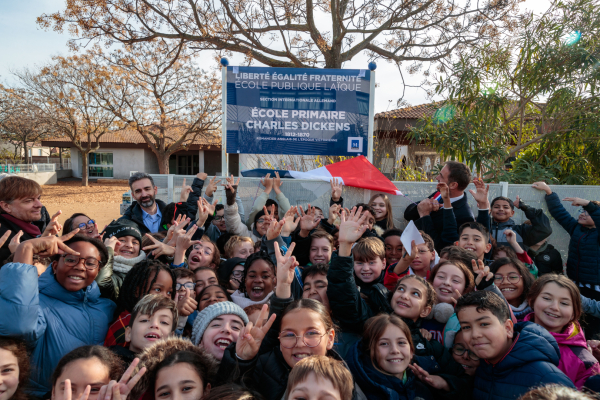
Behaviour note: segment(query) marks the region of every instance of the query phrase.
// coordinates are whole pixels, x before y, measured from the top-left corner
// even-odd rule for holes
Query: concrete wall
[[[55,171],[57,175],[57,179],[61,179],[71,177],[73,176],[73,170],[71,169],[66,169],[62,170],[57,170]]]
[[[57,184],[57,172],[37,172],[35,173],[15,173],[14,175],[33,180],[37,182],[38,184],[42,185]]]
[[[155,154],[149,149],[145,149],[144,152],[144,167],[143,171],[147,173],[159,173],[159,167],[157,158]],[[128,176],[129,178],[129,173]]]

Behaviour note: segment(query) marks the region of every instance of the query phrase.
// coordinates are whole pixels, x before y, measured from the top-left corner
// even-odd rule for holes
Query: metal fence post
[[[168,181],[167,194],[169,200],[169,204],[171,202],[173,202],[173,193],[174,183],[173,185],[174,176],[173,174],[169,174],[168,176],[167,183]]]
[[[508,182],[499,182],[499,183],[501,187],[501,196],[506,197],[508,197]]]

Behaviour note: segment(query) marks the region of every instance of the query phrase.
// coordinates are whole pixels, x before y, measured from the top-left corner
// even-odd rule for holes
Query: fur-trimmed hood
[[[190,340],[173,336],[158,341],[152,346],[147,348],[139,355],[140,361],[135,372],[139,371],[142,367],[146,367],[147,371],[132,390],[130,397],[132,399],[139,399],[152,386],[152,382],[155,378],[156,368],[163,360],[175,353],[181,351],[188,351],[196,353],[205,358],[207,363],[212,363],[211,372],[208,380],[211,385],[214,381],[214,377],[218,369],[218,363],[216,359],[202,348],[193,345]]]

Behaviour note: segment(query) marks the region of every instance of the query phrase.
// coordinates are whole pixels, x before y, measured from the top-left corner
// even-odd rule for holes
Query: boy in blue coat
[[[51,235],[22,242],[14,253],[14,262],[4,265],[0,270],[0,336],[9,336],[22,338],[31,350],[30,358],[32,367],[29,390],[35,398],[49,398],[48,393],[52,390],[50,379],[53,371],[61,358],[75,348],[86,345],[101,345],[105,337],[116,306],[112,301],[100,297],[100,291],[95,279],[99,271],[106,263],[108,256],[106,248],[99,240],[76,234],[78,229],[60,238]],[[53,257],[52,265],[38,278],[37,270],[32,260],[34,254]]]
[[[534,323],[524,322],[514,326],[506,302],[497,294],[487,291],[476,291],[460,298],[455,309],[463,334],[463,338],[470,348],[481,361],[475,375],[473,399],[500,400],[516,399],[534,387],[549,384],[557,384],[574,388],[572,381],[557,368],[560,358],[560,352],[557,342],[545,329]]]

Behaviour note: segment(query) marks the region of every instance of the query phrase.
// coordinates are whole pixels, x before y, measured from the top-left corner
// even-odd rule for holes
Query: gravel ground
[[[79,212],[84,213],[96,221],[100,230],[111,221],[120,217],[119,206],[122,200],[122,194],[129,190],[127,183],[115,182],[90,183],[88,187],[81,186],[81,181],[67,180],[69,181],[60,181],[54,185],[43,185],[42,202],[46,207],[51,216],[58,211],[63,211],[58,220],[62,223],[74,213]]]

